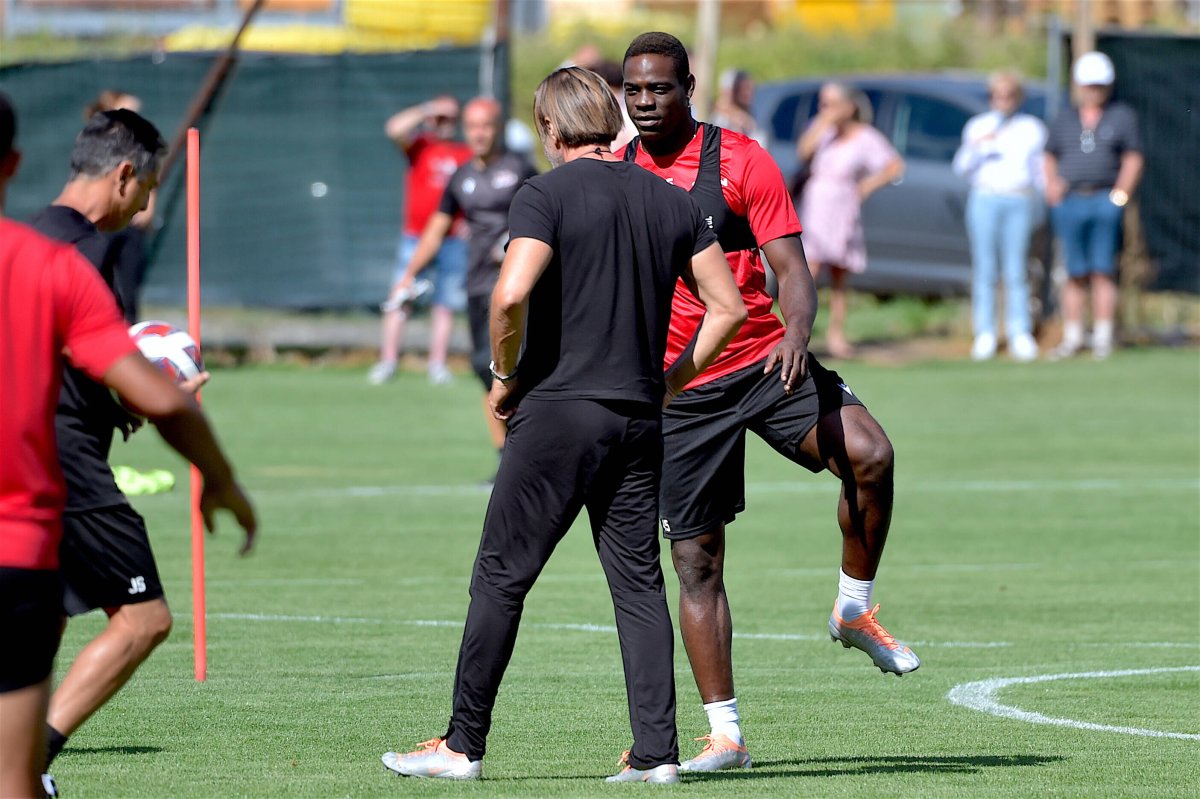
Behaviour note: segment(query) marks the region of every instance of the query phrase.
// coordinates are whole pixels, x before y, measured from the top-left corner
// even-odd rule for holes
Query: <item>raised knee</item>
[[[881,432],[856,436],[853,444],[848,448],[856,481],[859,485],[882,483],[891,480],[894,464],[894,449],[886,436]]]

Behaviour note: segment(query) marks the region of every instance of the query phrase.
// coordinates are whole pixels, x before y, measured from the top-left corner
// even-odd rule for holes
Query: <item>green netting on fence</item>
[[[341,308],[373,305],[385,294],[394,265],[406,161],[382,133],[389,114],[445,91],[465,99],[479,92],[480,56],[476,49],[440,50],[380,55],[297,56],[242,54],[213,112],[201,123],[203,296],[206,304],[301,308]],[[65,180],[71,144],[83,123],[82,107],[106,87],[140,96],[144,112],[170,140],[215,58],[214,54],[169,54],[120,60],[8,67],[0,71],[0,90],[11,96],[20,114],[18,144],[24,155],[21,171],[8,193],[8,216],[25,219],[57,196]],[[185,237],[183,201],[174,202],[184,173],[182,160],[160,193],[160,236],[143,292],[144,303],[183,304],[185,296]]]

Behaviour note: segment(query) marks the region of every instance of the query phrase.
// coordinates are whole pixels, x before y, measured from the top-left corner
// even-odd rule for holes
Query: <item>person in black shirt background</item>
[[[64,613],[72,617],[102,607],[110,619],[105,629],[78,654],[51,698],[48,716],[48,767],[69,736],[124,685],[137,668],[168,635],[172,622],[143,520],[117,486],[108,459],[114,428],[127,437],[141,424],[114,400],[108,389],[72,367],[66,367],[55,420],[58,451],[68,490],[60,550]],[[125,229],[135,215],[146,208],[167,145],[153,124],[127,108],[95,113],[78,136],[71,155],[70,176],[59,197],[30,221],[32,227],[47,236],[71,244],[97,268],[122,305],[124,299],[116,290],[116,267],[121,247],[110,234]],[[209,377],[204,372],[182,387],[193,394]]]
[[[492,387],[488,400],[496,416],[509,422],[508,440],[486,516],[470,587],[471,599],[455,677],[453,711],[447,733],[409,754],[385,753],[384,765],[403,776],[478,779],[497,692],[514,647],[524,600],[554,548],[585,506],[613,600],[627,686],[633,740],[622,770],[609,781],[678,782],[672,626],[666,602],[657,533],[657,500],[662,461],[661,408],[717,355],[747,316],[717,239],[692,199],[639,167],[616,160],[608,147],[622,125],[620,110],[601,77],[574,66],[552,73],[537,89],[533,113],[547,156],[556,169],[526,182],[514,199],[509,217],[510,242],[491,301]],[[693,346],[663,373],[671,299],[680,275],[708,309]]]
[[[446,187],[437,210],[428,220],[404,274],[394,287],[397,292],[409,289],[418,275],[433,262],[458,216],[465,217],[469,235],[466,286],[468,313],[472,343],[471,365],[487,392],[491,386],[489,364],[488,313],[491,293],[498,276],[503,244],[507,240],[509,207],[517,191],[526,179],[536,174],[534,167],[521,155],[505,151],[503,140],[503,115],[501,105],[493,98],[477,97],[466,104],[463,113],[464,137],[474,156],[454,173]],[[504,445],[505,425],[488,411],[485,402],[484,409],[493,446],[500,452]]]

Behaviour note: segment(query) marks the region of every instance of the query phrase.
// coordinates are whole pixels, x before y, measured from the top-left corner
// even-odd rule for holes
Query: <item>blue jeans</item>
[[[966,209],[966,224],[970,240],[973,265],[972,306],[973,327],[976,335],[996,333],[996,288],[998,273],[1002,272],[1005,291],[1005,332],[1010,341],[1016,336],[1031,333],[1029,294],[1026,273],[1029,249],[1034,222],[1041,209],[1040,199],[1034,195],[1007,195],[971,190]]]
[[[456,312],[461,312],[466,308],[467,300],[465,288],[468,254],[467,242],[454,236],[447,236],[434,259],[420,275],[433,281],[434,289],[428,304],[444,307]],[[404,233],[398,248],[396,268],[393,281],[398,281],[404,274],[408,263],[417,248],[419,237]]]
[[[1063,249],[1068,275],[1073,278],[1081,278],[1093,273],[1113,275],[1120,240],[1124,209],[1112,203],[1105,189],[1091,194],[1068,193],[1061,204],[1051,210],[1052,223]]]

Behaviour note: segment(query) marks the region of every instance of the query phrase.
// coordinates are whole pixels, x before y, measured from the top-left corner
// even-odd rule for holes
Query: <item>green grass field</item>
[[[678,787],[604,786],[629,738],[618,647],[604,581],[582,524],[565,539],[527,603],[522,632],[498,704],[482,783],[448,784],[393,777],[378,762],[382,751],[411,746],[444,730],[469,576],[487,496],[478,483],[494,468],[479,415],[480,390],[470,376],[439,389],[412,373],[383,388],[368,388],[362,370],[264,367],[217,371],[204,399],[263,517],[259,550],[247,560],[234,557],[239,535],[228,517],[208,544],[209,680],[192,681],[187,491],[136,500],[148,520],[177,624],[172,636],[116,698],[75,735],[53,769],[66,797],[576,796],[674,793],[693,796],[934,797],[1196,796],[1200,743],[1200,369],[1196,351],[1123,351],[1107,363],[925,363],[886,368],[850,363],[840,370],[889,431],[898,453],[897,500],[891,539],[876,588],[883,622],[923,656],[922,669],[901,679],[880,674],[861,653],[832,644],[823,630],[835,590],[840,540],[834,521],[837,483],[791,466],[755,441],[748,456],[748,510],[730,530],[727,579],[735,621],[735,666],[744,727],[757,765],[751,771],[687,778]],[[986,680],[1128,670],[1149,673],[1010,684],[990,695],[1000,704],[1070,722],[1060,727],[992,715],[949,702],[954,686]],[[680,736],[685,758],[707,729],[681,644],[677,646]],[[114,447],[114,462],[186,471],[150,432]],[[59,659],[59,673],[103,621],[95,612],[70,625]],[[1096,731],[1084,723],[1191,735],[1177,738]]]

